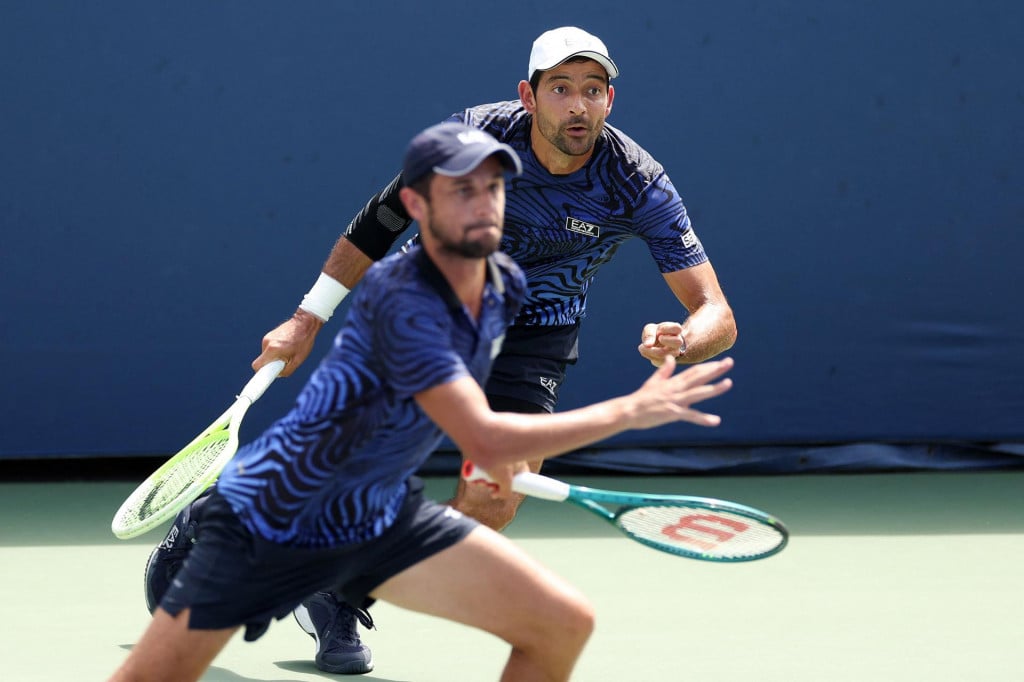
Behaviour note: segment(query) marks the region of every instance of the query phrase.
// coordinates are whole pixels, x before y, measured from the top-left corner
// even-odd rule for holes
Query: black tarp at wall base
[[[845,444],[647,448],[616,448],[586,449],[547,461],[543,473],[552,475],[599,471],[620,474],[655,475],[783,475],[798,474],[907,472],[911,471],[1000,470],[1024,467],[1024,443],[843,443]],[[426,474],[450,474],[459,470],[461,458],[457,450],[440,450],[421,471]]]

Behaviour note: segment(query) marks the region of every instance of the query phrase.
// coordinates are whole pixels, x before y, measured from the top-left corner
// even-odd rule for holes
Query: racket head
[[[120,539],[130,539],[146,533],[170,519],[214,482],[238,448],[238,426],[248,402],[239,401],[225,415],[156,470],[127,497],[113,517],[110,530]]]
[[[703,498],[681,498],[674,500],[657,500],[618,509],[611,520],[620,530],[632,539],[657,550],[688,558],[718,562],[744,562],[767,558],[783,550],[788,542],[789,532],[781,521],[759,510],[730,502]]]

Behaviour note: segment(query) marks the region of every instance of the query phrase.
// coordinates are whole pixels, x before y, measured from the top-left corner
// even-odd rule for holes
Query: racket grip
[[[243,388],[237,398],[247,398],[251,404],[259,399],[284,368],[286,363],[282,360],[275,360],[262,367],[256,373]]]
[[[571,488],[569,484],[542,475],[529,472],[522,472],[515,475],[512,482],[512,491],[529,496],[554,501],[563,501],[568,498]],[[462,476],[469,483],[489,485],[493,487],[495,482],[486,471],[467,460],[463,465]]]
[[[491,476],[481,468],[476,466],[473,462],[466,460],[462,466],[461,474],[463,478],[467,483],[477,485],[484,485],[493,491],[497,491],[497,485]]]

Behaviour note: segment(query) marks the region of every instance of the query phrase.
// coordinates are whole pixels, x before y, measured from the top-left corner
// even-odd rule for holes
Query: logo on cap
[[[494,139],[479,129],[477,129],[467,131],[458,133],[456,137],[463,145],[478,144],[486,144]]]

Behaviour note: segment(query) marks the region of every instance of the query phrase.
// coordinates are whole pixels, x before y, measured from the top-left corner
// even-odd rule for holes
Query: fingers
[[[677,363],[675,357],[667,356],[664,362],[654,373],[652,377],[660,377],[664,379],[670,379],[681,389],[698,386],[706,384],[723,375],[733,368],[734,360],[730,357],[712,361],[708,361],[692,366],[673,376]]]
[[[653,347],[655,344],[657,336],[657,324],[649,323],[642,328],[642,337],[641,346],[646,347]]]
[[[730,371],[734,365],[734,361],[730,356],[719,360],[704,362],[690,367],[672,378],[674,381],[691,386],[696,386],[708,383]]]
[[[673,354],[664,348],[658,347],[650,347],[641,343],[637,349],[641,356],[647,359],[655,367],[661,367],[667,357],[674,357],[679,353]]]
[[[718,382],[690,388],[685,390],[685,401],[688,406],[697,403],[719,396],[727,392],[733,387],[732,379],[726,378]]]
[[[488,473],[497,485],[497,489],[492,491],[492,499],[509,499],[512,495],[512,479],[516,469],[511,465],[500,465],[496,466],[492,466]]]
[[[682,325],[677,322],[664,322],[660,323],[647,323],[642,330],[642,340],[638,348],[638,352],[655,366],[660,366],[666,357],[680,355],[685,345],[685,341],[682,335]]]
[[[256,358],[252,361],[251,365],[254,372],[259,370],[264,366],[276,360],[281,360],[285,362],[285,366],[278,376],[283,378],[291,375],[300,363],[293,363],[292,358],[284,354],[278,349],[274,349],[268,348]]]
[[[676,411],[673,418],[677,421],[685,421],[699,426],[710,427],[718,427],[722,421],[719,415],[708,413],[693,409],[690,405],[715,397],[729,390],[732,386],[731,380],[725,379],[715,384],[688,390],[676,401]]]
[[[512,494],[511,486],[514,474],[521,470],[529,470],[525,461],[512,465],[493,465],[487,471],[467,460],[463,465],[462,474],[469,487],[479,491],[487,490],[491,499],[508,499]]]
[[[262,353],[251,363],[255,372],[273,360],[282,360],[287,364],[279,376],[284,377],[290,376],[305,360],[312,350],[316,335],[322,323],[308,321],[314,319],[312,315],[307,314],[303,316],[296,315],[266,334],[262,340]]]
[[[724,378],[719,381],[715,381],[734,366],[733,358],[725,358],[717,361],[707,362],[689,368],[671,378],[676,390],[673,401],[680,408],[679,419],[707,427],[715,427],[721,424],[721,418],[717,415],[694,410],[690,406],[722,395],[734,387],[731,378]]]
[[[682,325],[677,322],[664,322],[660,323],[649,323],[645,325],[642,331],[642,345],[649,347],[653,347],[657,345],[679,349],[682,344]]]
[[[715,414],[705,413],[690,409],[685,409],[680,419],[699,426],[710,427],[718,427],[721,423],[721,417]]]
[[[273,361],[277,360],[281,360],[285,362],[285,367],[278,376],[281,377],[287,377],[295,370],[299,363],[292,363],[294,353],[289,351],[287,346],[279,342],[276,335],[277,329],[266,335],[262,341],[262,353],[254,359],[251,364],[254,372]]]

